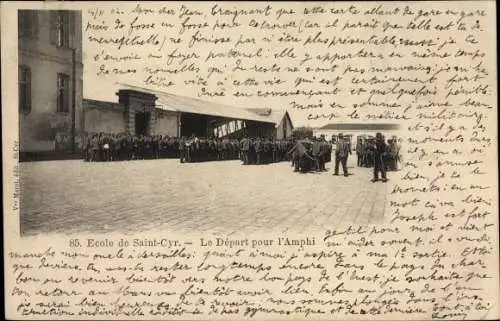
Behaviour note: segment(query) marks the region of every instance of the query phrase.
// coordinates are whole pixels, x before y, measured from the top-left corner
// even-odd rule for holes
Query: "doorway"
[[[136,113],[135,114],[135,133],[137,136],[144,135],[144,136],[148,135],[148,129],[149,125],[150,113],[148,112],[138,112]]]

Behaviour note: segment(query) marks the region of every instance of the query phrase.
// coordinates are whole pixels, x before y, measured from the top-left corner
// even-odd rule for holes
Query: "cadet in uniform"
[[[319,171],[320,169],[320,159],[319,161],[320,155],[320,151],[321,147],[320,143],[316,137],[313,137],[312,148],[311,154],[314,159],[314,164],[313,164],[316,171]]]
[[[261,164],[262,152],[262,143],[259,137],[258,137],[255,139],[254,146],[256,158],[256,164],[259,165]]]
[[[338,136],[336,148],[335,153],[335,168],[334,175],[339,175],[339,164],[341,164],[343,170],[344,176],[348,177],[347,162],[349,153],[350,154],[352,154],[349,142],[347,142],[344,138],[342,133],[341,132]]]
[[[359,167],[363,166],[363,156],[365,152],[364,151],[364,138],[359,136],[357,138],[356,150],[357,160],[357,166]]]
[[[392,139],[388,140],[389,146],[389,164],[388,166],[390,171],[395,171],[398,169],[399,155],[399,146],[397,142],[396,138],[393,137]]]
[[[325,158],[325,163],[327,163],[331,162],[332,146],[333,145],[329,142],[323,137],[325,149],[324,160]]]
[[[184,163],[186,160],[186,150],[187,146],[186,145],[186,141],[185,137],[181,137],[179,141],[179,155],[180,163]]]
[[[373,167],[373,161],[374,159],[373,152],[375,144],[375,139],[372,137],[368,137],[365,141],[364,151],[363,160],[364,167],[368,168]]]
[[[90,133],[85,132],[84,148],[82,157],[86,162],[90,161],[91,157],[90,150],[91,152],[91,138],[89,134]]]
[[[318,170],[321,171],[326,171],[325,165],[326,161],[325,157],[327,150],[327,143],[323,135],[320,139],[319,142],[319,151],[317,156],[318,158]]]
[[[99,148],[99,138],[97,134],[95,134],[92,139],[91,142],[91,146],[92,150],[91,155],[91,159],[94,163],[95,162],[100,160],[99,155],[100,157]]]
[[[262,159],[261,161],[265,164],[270,163],[272,158],[271,155],[271,151],[272,153],[270,142],[268,138],[264,138],[264,139],[262,143]]]
[[[384,161],[384,157],[387,150],[387,146],[381,133],[377,133],[376,136],[374,145],[372,147],[373,158],[374,168],[374,176],[372,182],[378,181],[378,173],[380,172],[382,177],[382,181],[385,182],[387,181],[386,172]]]

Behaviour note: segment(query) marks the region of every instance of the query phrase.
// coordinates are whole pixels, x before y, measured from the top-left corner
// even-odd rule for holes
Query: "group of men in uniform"
[[[88,133],[85,139],[83,149],[83,160],[91,162],[114,161],[119,161],[143,159],[169,158],[178,157],[179,143],[179,139],[174,137],[170,137],[166,135],[140,136],[136,136],[129,133],[104,133]]]
[[[245,165],[252,164],[265,164],[290,160],[290,156],[287,152],[292,148],[293,144],[292,140],[283,140],[255,137],[245,137],[241,139],[218,138],[188,137],[171,137],[167,135],[137,136],[127,133],[99,133],[87,133],[83,147],[83,160],[91,162],[114,161],[168,158],[179,158],[181,162],[193,162],[223,160],[235,160],[240,159]]]
[[[387,182],[387,171],[397,170],[397,165],[400,160],[400,147],[395,136],[386,143],[384,136],[380,133],[376,133],[375,137],[358,136],[356,151],[358,157],[357,162],[357,166],[369,167],[373,167],[373,175],[372,182],[379,182],[379,174],[383,182]],[[339,168],[341,165],[344,176],[349,176],[347,165],[348,158],[352,153],[350,137],[338,134],[336,138],[335,151],[335,160],[334,175],[339,175]]]
[[[233,160],[239,158],[239,141],[235,139],[207,138],[193,136],[188,138],[182,136],[179,140],[179,158],[181,163],[219,160]]]
[[[195,162],[207,160],[229,160],[240,159],[244,165],[256,164],[258,165],[279,162],[289,160],[286,152],[291,148],[291,140],[280,140],[267,138],[253,137],[246,136],[241,139],[217,138],[201,138],[193,136],[189,138],[181,138],[179,145],[179,154],[181,163],[188,162]]]
[[[319,138],[314,137],[311,139],[307,138],[296,141],[288,152],[291,156],[292,166],[296,172],[322,171],[326,171],[325,164],[331,161],[332,145],[325,140],[324,135]]]
[[[379,181],[379,172],[381,175],[382,181],[387,181],[387,171],[396,171],[398,168],[398,164],[401,163],[400,146],[396,137],[394,136],[386,142],[385,138],[381,133],[377,133],[375,137],[371,136],[358,136],[356,147],[357,159],[357,165],[361,167],[374,168],[373,181]]]
[[[101,161],[116,161],[142,159],[179,158],[181,162],[194,162],[212,160],[233,160],[240,159],[244,165],[274,163],[284,161],[291,161],[294,171],[306,172],[311,171],[326,171],[325,164],[331,161],[332,144],[326,141],[324,136],[308,138],[299,140],[293,139],[279,140],[271,138],[249,137],[245,136],[241,139],[185,137],[170,137],[166,135],[136,136],[129,133],[110,134],[106,133],[87,134],[84,142],[83,155],[84,160],[92,162]],[[386,142],[384,136],[378,132],[375,137],[369,136],[358,136],[356,145],[357,165],[361,167],[373,167],[373,181],[379,181],[379,173],[383,181],[387,180],[387,171],[397,170],[398,165],[401,161],[400,148],[397,138],[393,137]],[[334,175],[339,175],[339,170],[341,166],[344,176],[348,176],[347,159],[352,154],[350,137],[338,134],[335,146],[335,160]]]
[[[240,141],[241,159],[244,165],[249,165],[254,164],[259,165],[264,164],[275,163],[283,161],[289,161],[290,157],[287,153],[293,145],[293,141],[290,139],[281,140],[275,139],[254,137],[252,138],[246,136]]]
[[[379,138],[371,136],[358,136],[356,147],[357,161],[357,166],[370,168],[375,166],[375,161],[377,158],[373,153],[375,145],[380,140],[384,142],[384,151],[382,157],[384,165],[386,171],[396,171],[401,161],[400,146],[396,137],[394,136],[385,143],[385,138],[381,133],[377,133]]]

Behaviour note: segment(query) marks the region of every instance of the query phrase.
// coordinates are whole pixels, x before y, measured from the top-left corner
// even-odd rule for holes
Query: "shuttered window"
[[[51,43],[57,47],[72,48],[74,47],[74,39],[75,27],[74,14],[70,11],[50,11],[51,37]]]
[[[26,114],[31,111],[31,71],[29,67],[21,65],[18,69],[19,75],[19,111]]]
[[[70,79],[68,75],[60,73],[58,73],[57,76],[57,111],[60,112],[69,112],[69,79]]]
[[[37,38],[38,32],[38,14],[36,10],[18,10],[18,33],[19,37],[33,38]]]

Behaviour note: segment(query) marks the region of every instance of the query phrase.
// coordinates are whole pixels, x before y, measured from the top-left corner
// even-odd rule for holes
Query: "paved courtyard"
[[[269,232],[320,230],[346,224],[369,224],[382,222],[387,188],[385,183],[371,183],[371,169],[354,167],[355,157],[350,158],[351,177],[333,176],[333,163],[327,163],[328,172],[303,174],[294,173],[290,163],[284,162],[276,164],[243,166],[239,161],[233,161],[180,164],[178,160],[168,159],[99,163],[87,163],[76,160],[21,163],[21,233],[26,236],[41,233],[116,232],[133,233],[154,229],[225,234],[240,232],[251,233],[257,230]]]

